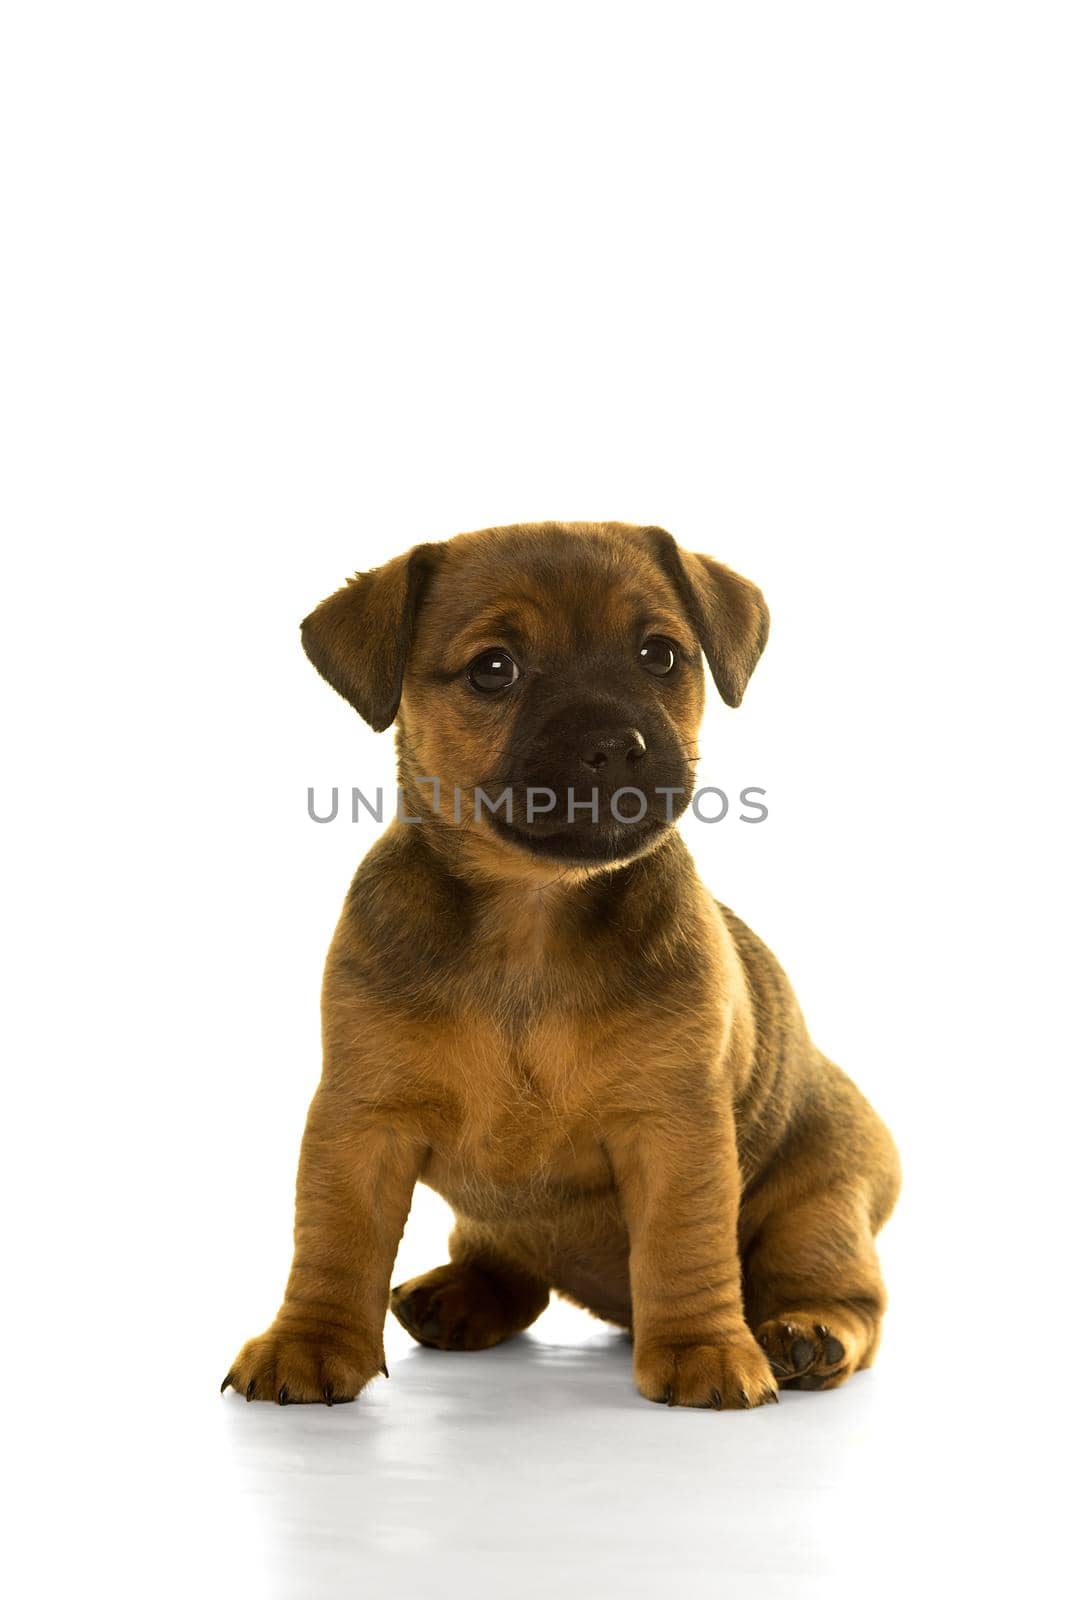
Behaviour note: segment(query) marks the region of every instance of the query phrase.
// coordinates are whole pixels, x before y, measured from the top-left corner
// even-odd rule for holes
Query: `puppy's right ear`
[[[348,579],[345,586],[323,602],[301,623],[302,646],[318,672],[342,695],[377,732],[392,724],[400,704],[405,669],[419,607],[439,558],[440,546],[425,543],[381,567]]]

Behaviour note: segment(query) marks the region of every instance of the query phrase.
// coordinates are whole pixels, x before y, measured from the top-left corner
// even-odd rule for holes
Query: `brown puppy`
[[[682,553],[665,531],[615,524],[543,525],[492,529],[422,547],[352,581],[305,620],[304,647],[319,671],[378,730],[396,720],[400,778],[414,823],[394,822],[359,867],[329,953],[323,988],[324,1068],[304,1137],[298,1180],[294,1259],[284,1302],[271,1329],[245,1345],[223,1385],[279,1403],[351,1400],[383,1367],[383,1325],[388,1305],[421,1343],[448,1349],[485,1349],[529,1326],[555,1289],[633,1333],[636,1386],[650,1400],[713,1408],[757,1406],[783,1386],[831,1388],[874,1359],[885,1299],[872,1237],[893,1208],[900,1177],[892,1139],[856,1088],[811,1042],[785,975],[756,937],[703,889],[671,820],[688,802],[703,695],[703,652],[722,698],[736,707],[767,639],[768,610],[754,585],[708,558]],[[390,1270],[418,1179],[441,1192],[457,1214],[448,1263],[390,1292]]]

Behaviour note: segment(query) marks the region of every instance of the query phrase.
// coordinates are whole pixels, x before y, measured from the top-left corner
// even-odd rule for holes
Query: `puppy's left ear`
[[[440,545],[424,544],[378,568],[355,576],[304,619],[301,628],[302,644],[311,662],[328,683],[343,696],[376,731],[382,731],[395,720],[401,697],[404,673],[418,609],[439,558]]]
[[[679,550],[673,537],[660,527],[644,530],[652,540],[660,565],[672,580],[698,636],[719,693],[728,706],[737,707],[766,644],[770,625],[769,611],[761,591],[755,584],[710,558]]]

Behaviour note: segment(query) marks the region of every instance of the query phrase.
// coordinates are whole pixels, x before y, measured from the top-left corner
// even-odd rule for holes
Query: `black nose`
[[[592,730],[584,736],[579,745],[579,756],[584,765],[594,770],[602,780],[628,779],[639,768],[646,755],[646,745],[642,734],[635,728],[602,728]]]

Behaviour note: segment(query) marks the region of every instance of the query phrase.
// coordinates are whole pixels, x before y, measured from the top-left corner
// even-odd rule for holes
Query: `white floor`
[[[1019,1578],[1034,1547],[1018,1539],[1009,1508],[1016,1469],[1008,1467],[1006,1495],[996,1492],[1007,1463],[983,1458],[983,1410],[991,1397],[942,1394],[935,1367],[923,1392],[901,1362],[885,1361],[838,1392],[783,1394],[780,1405],[745,1414],[670,1410],[642,1401],[631,1387],[627,1341],[566,1306],[554,1304],[532,1333],[494,1351],[471,1355],[421,1351],[393,1324],[389,1334],[390,1381],[376,1383],[357,1404],[338,1409],[267,1407],[229,1394],[217,1404],[210,1444],[225,1464],[230,1531],[226,1550],[248,1593],[280,1600],[386,1593],[406,1597],[578,1595],[793,1597],[901,1592],[922,1574],[925,1594],[941,1570],[948,1580]],[[994,1490],[1000,1514],[986,1522],[982,1505]]]
[[[403,1600],[611,1600],[628,1596],[670,1600],[853,1600],[1055,1594],[1060,1563],[1063,1399],[1042,1324],[1030,1329],[1011,1315],[1011,1297],[985,1298],[1005,1253],[990,1249],[990,1231],[956,1230],[972,1249],[947,1256],[941,1232],[924,1226],[930,1211],[919,1160],[914,1188],[883,1237],[888,1280],[895,1288],[877,1367],[830,1393],[783,1393],[779,1404],[740,1414],[670,1409],[643,1401],[632,1387],[628,1341],[575,1308],[556,1300],[528,1334],[491,1352],[456,1354],[421,1350],[390,1317],[385,1341],[392,1378],[377,1380],[355,1404],[331,1408],[253,1404],[217,1388],[240,1339],[270,1319],[271,1269],[257,1253],[262,1221],[242,1252],[227,1234],[212,1257],[198,1234],[181,1255],[130,1256],[94,1302],[80,1295],[41,1320],[40,1361],[13,1364],[5,1436],[8,1589],[21,1600],[107,1595],[107,1600],[345,1600],[386,1595]],[[447,1210],[428,1190],[419,1194],[398,1260],[398,1279],[443,1258]]]
[[[384,1595],[410,1600],[614,1599],[618,1596],[759,1600],[1023,1594],[1036,1600],[1055,1592],[1060,1550],[1063,1412],[1056,1376],[1044,1372],[1041,1342],[984,1316],[979,1300],[957,1319],[902,1288],[877,1367],[834,1393],[783,1393],[780,1404],[744,1414],[672,1409],[643,1402],[632,1387],[626,1339],[557,1301],[529,1334],[494,1351],[463,1355],[420,1350],[391,1318],[386,1327],[391,1379],[378,1381],[354,1404],[332,1408],[251,1404],[217,1387],[232,1351],[211,1302],[182,1299],[189,1271],[167,1259],[168,1297],[133,1314],[48,1320],[41,1333],[55,1342],[38,1368],[13,1367],[5,1450],[8,1589],[20,1597],[104,1596],[118,1600],[345,1600]],[[130,1271],[130,1298],[143,1299],[145,1281]]]

